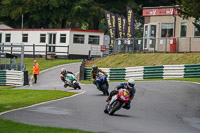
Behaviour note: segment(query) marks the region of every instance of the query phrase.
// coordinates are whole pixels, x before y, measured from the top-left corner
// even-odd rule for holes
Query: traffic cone
[[[56,90],[56,87],[53,89]]]

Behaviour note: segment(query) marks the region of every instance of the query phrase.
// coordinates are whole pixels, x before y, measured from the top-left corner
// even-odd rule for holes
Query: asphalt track
[[[136,94],[131,106],[132,106],[130,110],[120,109],[115,115],[111,116],[104,114],[103,110],[104,110],[106,96],[104,96],[96,89],[94,85],[85,85],[81,84],[82,90],[81,94],[73,97],[51,102],[49,102],[34,106],[2,114],[0,117],[4,119],[8,119],[23,123],[35,125],[68,128],[72,128],[84,130],[117,133],[200,133],[200,84],[186,82],[164,81],[141,81],[136,83]],[[59,78],[59,74],[60,70],[63,66],[54,68],[44,72],[38,77],[38,83],[30,87],[22,87],[28,89],[42,89],[53,90],[56,86],[56,90],[75,91],[71,88],[64,88]],[[76,63],[64,66],[65,67],[73,72],[78,72],[80,63]],[[112,90],[118,83],[109,83],[110,85],[109,89]]]

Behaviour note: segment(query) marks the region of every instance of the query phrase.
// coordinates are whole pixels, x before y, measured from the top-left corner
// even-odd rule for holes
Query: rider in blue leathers
[[[119,89],[127,89],[129,91],[130,95],[130,99],[123,107],[123,108],[128,109],[130,109],[131,106],[130,105],[132,99],[134,98],[136,90],[134,86],[135,85],[135,81],[133,79],[129,79],[127,83],[121,83],[120,85],[116,86],[114,90],[112,91],[111,92],[109,96],[106,101],[109,102],[111,100],[112,96],[117,94],[119,91]]]

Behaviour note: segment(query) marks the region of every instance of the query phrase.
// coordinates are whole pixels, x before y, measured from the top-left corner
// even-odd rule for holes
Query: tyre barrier
[[[25,79],[24,76],[24,72],[20,71],[10,70],[0,70],[0,86],[23,86],[24,84]]]
[[[132,78],[136,80],[151,79],[164,79],[183,78],[200,78],[200,64],[192,64],[188,65],[170,65],[152,66],[143,66],[135,67],[117,68],[100,68],[108,74],[108,80],[127,80],[130,78]],[[93,68],[85,68],[84,79],[86,80],[90,80],[91,78],[90,73],[92,69]]]

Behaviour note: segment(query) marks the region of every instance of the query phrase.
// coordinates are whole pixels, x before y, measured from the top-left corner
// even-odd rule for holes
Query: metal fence
[[[51,44],[43,44],[45,45],[38,44],[34,44],[32,45],[24,45],[24,56],[27,57],[34,57],[32,58],[39,57],[45,57],[45,59],[49,59],[53,57],[57,57],[64,58],[68,57],[69,53],[69,46],[62,46]],[[21,50],[15,46],[18,46],[22,44],[13,43],[7,44],[2,43],[1,45],[0,43],[0,52],[3,53],[8,53],[18,55],[21,53]]]
[[[6,69],[13,70],[23,71],[25,70],[24,59],[24,47],[23,42],[22,44],[12,45],[6,45],[0,44],[0,70],[8,70]],[[18,52],[18,56],[21,58],[16,58],[17,56],[8,55],[11,57],[7,57],[7,49],[11,51],[9,52],[8,53],[13,54],[13,50],[17,50]]]
[[[200,38],[191,37],[179,38],[181,37],[177,37],[175,38],[129,38],[131,39],[123,38],[124,39],[119,38],[115,39],[113,49],[113,53],[117,53],[132,52],[132,53],[137,52],[178,52],[200,52]]]

